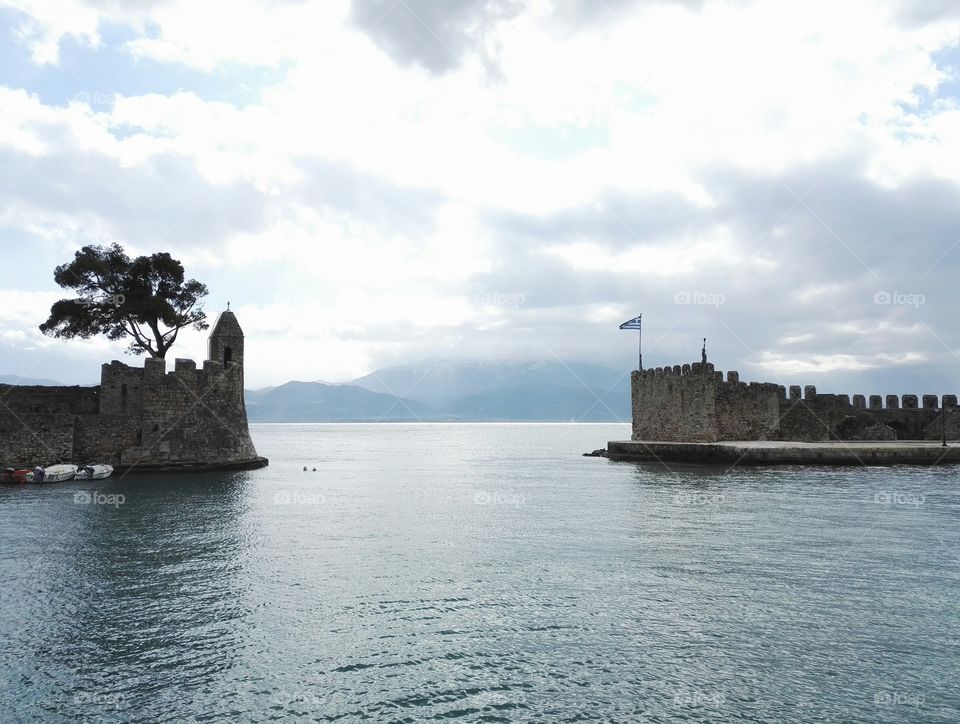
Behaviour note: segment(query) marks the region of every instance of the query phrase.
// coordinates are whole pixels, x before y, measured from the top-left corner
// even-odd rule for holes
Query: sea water
[[[116,477],[110,480],[0,488],[0,721],[47,721],[670,721],[960,721],[960,506],[957,468],[712,468],[616,463],[580,454],[629,435],[628,425],[372,424],[368,425],[253,425],[252,436],[271,467],[242,473]]]

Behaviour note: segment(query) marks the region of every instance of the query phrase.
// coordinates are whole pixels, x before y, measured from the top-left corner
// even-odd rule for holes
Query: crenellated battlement
[[[141,368],[116,361],[101,365],[101,386],[59,395],[70,414],[48,412],[33,401],[38,396],[27,393],[31,388],[14,388],[12,399],[24,401],[24,409],[11,410],[9,421],[0,410],[0,463],[31,466],[61,461],[81,463],[104,462],[123,467],[164,466],[168,467],[259,466],[267,462],[257,454],[249,434],[244,400],[243,333],[232,312],[222,312],[211,334],[209,348],[212,356],[200,368],[192,359],[175,359],[172,371],[167,369],[166,359],[146,358]]]
[[[941,396],[933,394],[926,394],[919,396],[914,394],[896,395],[884,395],[874,394],[867,396],[860,394],[855,395],[827,393],[818,393],[815,386],[809,385],[804,387],[802,396],[798,394],[789,396],[791,400],[810,399],[831,400],[841,405],[858,409],[881,410],[921,409],[928,410],[936,410],[941,408],[952,409],[957,407],[958,396],[953,394],[945,394]],[[791,386],[791,390],[799,390],[800,386]]]
[[[226,369],[220,361],[206,360],[200,370],[193,359],[176,358],[173,370],[167,371],[165,358],[147,358],[143,367],[135,367],[116,360],[101,366],[100,409],[101,414],[141,414],[146,402],[166,393],[176,394],[184,390],[204,390],[212,386],[230,388],[242,398],[242,369],[238,364]]]
[[[737,370],[719,371],[708,361],[660,367],[633,373],[633,439],[690,442],[707,442],[729,440],[778,440],[811,441],[832,440],[937,439],[946,432],[948,437],[960,439],[960,415],[953,414],[958,408],[958,395],[878,395],[819,393],[814,385],[782,385],[771,383],[742,381]]]
[[[714,367],[712,363],[698,363],[687,364],[653,368],[642,370],[639,374],[645,377],[651,377],[668,375],[679,376],[693,375],[714,374]]]

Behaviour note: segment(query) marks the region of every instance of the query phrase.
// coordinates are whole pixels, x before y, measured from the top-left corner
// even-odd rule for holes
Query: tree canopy
[[[163,358],[176,340],[180,330],[189,327],[202,331],[209,327],[201,301],[208,293],[207,286],[193,279],[185,280],[184,266],[165,251],[131,259],[117,243],[109,246],[88,245],[76,252],[73,260],[54,269],[54,280],[60,287],[77,291],[78,298],[58,300],[51,308],[50,316],[39,328],[45,335],[63,339],[88,338],[102,334],[112,340],[130,338],[129,352]]]

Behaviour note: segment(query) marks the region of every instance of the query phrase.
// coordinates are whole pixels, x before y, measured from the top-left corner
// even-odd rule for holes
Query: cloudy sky
[[[84,244],[119,241],[135,254],[167,249],[211,289],[208,312],[231,303],[247,333],[249,387],[300,379],[347,380],[382,366],[430,357],[576,360],[628,369],[635,360],[635,338],[616,325],[642,311],[647,366],[695,360],[704,335],[718,369],[740,369],[742,376],[841,392],[960,392],[960,4],[946,0],[811,2],[604,0],[203,0],[0,0],[0,372],[86,383],[98,380],[100,361],[123,357],[123,344],[49,340],[36,329],[59,294],[51,270]],[[171,355],[204,358],[204,334],[193,333]]]

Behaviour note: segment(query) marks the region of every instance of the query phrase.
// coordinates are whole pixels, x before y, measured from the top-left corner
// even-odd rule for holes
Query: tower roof
[[[243,332],[233,312],[228,309],[220,313],[210,333],[210,337],[219,336],[238,336],[243,337]]]

